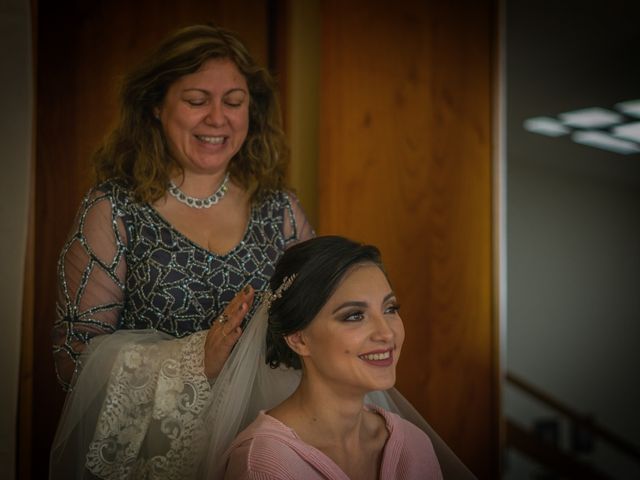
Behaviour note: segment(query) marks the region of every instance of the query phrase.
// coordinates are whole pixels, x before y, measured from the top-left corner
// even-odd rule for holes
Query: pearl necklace
[[[200,198],[192,197],[186,194],[176,186],[174,182],[170,180],[170,184],[168,190],[168,192],[180,202],[192,208],[200,209],[205,208],[209,208],[219,202],[225,195],[228,189],[227,185],[229,177],[229,173],[227,172],[222,182],[218,188],[213,194],[206,198]]]

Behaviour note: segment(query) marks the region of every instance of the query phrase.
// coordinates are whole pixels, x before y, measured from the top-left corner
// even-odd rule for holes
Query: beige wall
[[[0,157],[2,161],[2,174],[0,178],[0,262],[2,266],[0,278],[0,323],[2,330],[0,337],[0,354],[2,394],[0,398],[0,470],[4,479],[15,478],[15,430],[17,410],[19,355],[23,281],[27,228],[28,183],[31,153],[32,104],[30,8],[28,0],[6,0],[0,4],[0,30],[2,34],[0,49],[0,103],[4,107],[0,119]]]

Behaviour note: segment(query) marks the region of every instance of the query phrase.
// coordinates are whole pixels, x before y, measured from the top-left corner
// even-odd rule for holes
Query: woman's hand
[[[254,299],[254,290],[250,285],[246,285],[234,298],[227,306],[219,317],[215,319],[207,334],[205,342],[204,367],[205,375],[210,379],[217,377],[224,365],[233,347],[242,334],[241,324],[251,305]]]

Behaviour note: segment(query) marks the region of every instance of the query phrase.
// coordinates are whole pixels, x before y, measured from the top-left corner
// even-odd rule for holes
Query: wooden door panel
[[[492,298],[492,201],[491,156],[492,38],[493,10],[491,2],[430,2],[405,0],[392,3],[357,0],[349,2],[322,1],[322,59],[319,180],[319,232],[336,233],[379,245],[400,300],[407,333],[399,368],[398,387],[418,408],[480,478],[497,478],[498,386]]]

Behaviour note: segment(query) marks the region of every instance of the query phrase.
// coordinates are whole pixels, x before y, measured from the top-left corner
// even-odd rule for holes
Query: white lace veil
[[[288,397],[300,382],[300,371],[284,368],[272,369],[265,362],[267,321],[267,307],[264,302],[257,310],[219,375],[211,386],[202,373],[203,344],[207,332],[200,332],[179,340],[155,331],[120,331],[94,339],[83,359],[84,364],[73,391],[69,393],[52,449],[50,479],[126,478],[182,479],[187,478],[223,478],[225,468],[225,450],[237,434],[254,420],[260,410],[270,409]],[[424,430],[431,439],[445,479],[470,479],[475,478],[402,395],[394,389],[384,392],[371,392],[365,400],[401,415]]]
[[[81,357],[82,369],[72,390],[68,394],[52,447],[50,459],[50,479],[123,479],[127,478],[164,479],[195,478],[198,466],[205,455],[204,449],[207,441],[206,416],[211,404],[211,388],[203,370],[204,341],[207,331],[199,332],[180,340],[153,330],[120,330],[110,335],[102,335],[93,339]]]

